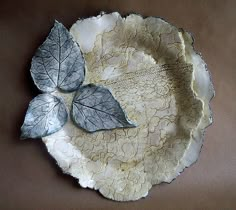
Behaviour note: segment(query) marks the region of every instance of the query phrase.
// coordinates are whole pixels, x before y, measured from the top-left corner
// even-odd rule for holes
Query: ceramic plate
[[[163,182],[170,182],[180,174],[184,168],[189,166],[197,160],[202,145],[204,130],[212,121],[209,102],[215,93],[204,60],[193,50],[193,40],[190,34],[168,23],[161,18],[151,17],[144,18],[135,14],[123,17],[118,13],[111,13],[79,20],[71,27],[70,32],[78,43],[85,59],[86,67],[85,83],[92,83],[106,86],[118,100],[130,119],[136,123],[137,127],[89,133],[77,128],[70,119],[60,131],[43,138],[45,144],[49,152],[55,159],[64,172],[76,178],[81,186],[98,190],[104,197],[119,201],[125,201],[136,200],[146,196],[153,185]],[[66,94],[54,91],[54,95],[61,96],[65,101],[69,110],[74,93]]]

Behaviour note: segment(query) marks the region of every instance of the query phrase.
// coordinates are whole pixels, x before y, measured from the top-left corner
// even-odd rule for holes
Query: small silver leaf
[[[113,128],[136,127],[132,122],[128,120],[118,101],[114,98],[109,90],[103,87],[90,84],[85,86],[80,87],[75,96],[72,103],[72,108],[71,112],[72,118],[76,125],[90,132],[93,132],[98,130],[115,129]]]
[[[31,101],[28,108],[25,118],[24,122],[21,128],[21,138],[37,138],[46,136],[51,134],[54,133],[62,128],[62,127],[66,122],[68,118],[68,116],[66,108],[62,100],[59,98],[50,94],[40,94]]]
[[[31,67],[30,71],[35,84],[41,91],[46,92],[51,92],[58,88],[64,91],[69,92],[76,90],[80,86],[84,80],[85,68],[85,63],[78,44],[74,41],[71,35],[68,31],[62,24],[57,21],[56,20],[54,26],[43,44],[38,48],[32,60]]]

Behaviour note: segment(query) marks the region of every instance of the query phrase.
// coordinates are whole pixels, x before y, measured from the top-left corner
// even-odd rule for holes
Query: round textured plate
[[[116,129],[108,131],[100,131],[91,134],[79,129],[69,120],[61,130],[43,139],[49,152],[55,159],[64,172],[78,179],[79,183],[82,187],[87,187],[99,190],[105,197],[120,201],[136,200],[147,195],[152,185],[164,182],[170,182],[175,178],[187,167],[197,160],[203,140],[204,130],[212,121],[209,102],[215,93],[204,61],[193,49],[193,40],[190,34],[173,26],[159,18],[152,17],[142,18],[141,16],[132,14],[124,18],[118,13],[111,13],[76,21],[70,31],[80,46],[86,62],[86,82],[107,86],[118,100],[130,119],[138,124],[137,128]],[[73,94],[53,93],[62,96],[69,107],[71,103]]]

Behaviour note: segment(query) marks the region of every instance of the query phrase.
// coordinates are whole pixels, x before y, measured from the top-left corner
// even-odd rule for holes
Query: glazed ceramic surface
[[[136,200],[146,196],[153,185],[163,182],[170,182],[180,174],[184,168],[189,166],[197,160],[202,145],[205,128],[212,122],[209,102],[215,93],[204,60],[193,50],[193,40],[190,34],[171,25],[160,18],[152,17],[145,18],[132,14],[126,17],[121,17],[119,13],[111,13],[85,19],[79,20],[71,27],[70,31],[73,37],[79,44],[86,62],[85,83],[91,83],[103,85],[109,89],[125,111],[128,117],[137,124],[136,128],[113,129],[113,130],[90,133],[77,128],[70,119],[60,131],[43,138],[49,152],[55,159],[64,172],[76,178],[81,186],[98,190],[101,194],[107,198],[119,201],[125,201]],[[64,94],[60,92],[52,93],[63,98],[69,110],[75,93]]]

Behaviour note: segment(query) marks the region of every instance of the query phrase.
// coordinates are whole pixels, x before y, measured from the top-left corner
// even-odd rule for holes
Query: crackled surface
[[[62,130],[43,139],[50,153],[57,161],[59,166],[67,173],[78,179],[81,186],[97,189],[107,198],[121,201],[136,200],[147,195],[152,185],[164,182],[171,182],[186,167],[192,164],[197,159],[202,143],[204,128],[211,123],[211,114],[209,108],[209,101],[214,93],[204,61],[194,51],[192,47],[192,38],[188,33],[179,30],[161,19],[151,17],[143,19],[140,15],[133,15],[123,18],[117,13],[112,13],[77,21],[71,28],[72,35],[79,44],[84,55],[87,67],[86,72],[86,83],[93,83],[103,85],[109,88],[120,103],[130,119],[138,124],[137,128],[119,129],[95,132],[91,134],[77,128],[69,120]],[[58,91],[53,94],[63,97],[69,109],[74,94],[63,94]]]

